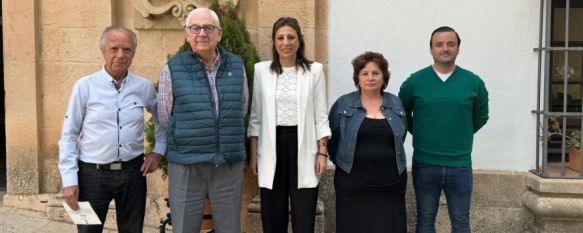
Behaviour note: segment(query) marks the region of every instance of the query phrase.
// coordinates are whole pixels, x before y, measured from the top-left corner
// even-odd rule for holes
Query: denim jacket
[[[329,114],[329,122],[332,133],[331,139],[328,142],[328,151],[330,156],[330,160],[338,167],[348,173],[351,171],[353,164],[358,131],[360,126],[366,115],[366,110],[362,105],[360,99],[360,91],[357,91],[341,96],[333,105]],[[394,134],[395,151],[397,168],[400,175],[406,170],[406,157],[403,145],[406,135],[406,115],[400,99],[396,96],[387,92],[383,92],[383,103],[381,107],[381,111],[389,123]]]

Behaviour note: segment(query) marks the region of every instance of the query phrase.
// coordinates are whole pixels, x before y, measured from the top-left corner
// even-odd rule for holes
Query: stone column
[[[542,178],[531,173],[526,174],[526,182],[528,189],[523,195],[522,201],[525,207],[531,211],[535,216],[534,232],[538,233],[565,232],[580,232],[583,227],[583,180],[579,179],[548,179]]]
[[[103,28],[112,24],[116,17],[113,0],[84,2],[63,0],[48,1],[26,0],[3,0],[3,8],[4,72],[6,115],[7,181],[8,194],[3,197],[4,205],[40,211],[46,210],[46,204],[52,195],[47,194],[58,192],[61,186],[57,168],[58,152],[57,143],[59,139],[62,125],[62,118],[66,109],[70,92],[74,82],[84,76],[99,69],[103,64],[99,47],[99,34]]]
[[[42,124],[39,120],[41,115],[38,63],[39,49],[37,17],[38,6],[36,0],[27,0],[13,1],[3,0],[3,11],[4,49],[4,73],[6,113],[7,190],[9,194],[35,194],[40,192],[39,177],[40,165],[39,161],[40,143],[40,129]]]

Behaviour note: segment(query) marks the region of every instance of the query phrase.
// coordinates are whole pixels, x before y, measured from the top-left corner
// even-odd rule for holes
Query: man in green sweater
[[[413,136],[413,159],[412,172],[417,204],[417,220],[416,229],[417,233],[435,232],[435,219],[438,209],[442,189],[446,198],[453,232],[471,232],[469,214],[473,181],[472,177],[471,156],[473,140],[473,135],[488,121],[488,93],[482,80],[472,72],[457,66],[455,62],[461,41],[454,29],[444,26],[432,31],[430,43],[430,52],[434,60],[433,64],[414,73],[402,84],[399,94],[407,113],[408,130]]]

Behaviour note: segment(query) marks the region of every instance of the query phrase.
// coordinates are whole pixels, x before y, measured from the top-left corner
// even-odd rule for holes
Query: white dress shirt
[[[78,160],[89,163],[104,164],[120,161],[128,161],[135,158],[144,152],[144,107],[151,113],[156,124],[156,144],[153,152],[164,154],[166,137],[158,130],[156,108],[156,93],[152,85],[149,81],[130,72],[124,79],[119,90],[114,86],[115,80],[103,69],[97,72],[82,78],[76,82],[72,90],[67,111],[64,119],[62,135],[59,144],[59,167],[64,187],[78,185]]]

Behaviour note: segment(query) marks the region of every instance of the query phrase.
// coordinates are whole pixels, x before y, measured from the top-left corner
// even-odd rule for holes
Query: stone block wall
[[[583,180],[579,179],[545,179],[533,174],[527,174],[525,178],[527,189],[522,196],[522,202],[526,208],[533,213],[535,217],[533,227],[534,232],[539,233],[552,233],[583,232]]]
[[[273,25],[277,19],[283,16],[287,16],[296,18],[300,24],[301,29],[306,43],[306,56],[310,59],[327,65],[327,33],[328,23],[327,19],[328,5],[328,0],[311,0],[289,1],[284,2],[275,0],[260,1],[256,0],[250,0],[248,1],[239,1],[241,17],[245,19],[250,36],[256,47],[262,60],[271,60],[272,54],[271,50],[272,46],[271,37]]]
[[[60,191],[60,181],[56,167],[58,156],[58,146],[62,125],[62,118],[66,109],[71,89],[75,82],[82,77],[101,69],[104,63],[99,48],[99,35],[104,28],[111,25],[123,25],[134,30],[138,37],[138,47],[130,70],[154,82],[157,81],[169,54],[173,54],[184,41],[183,18],[173,15],[172,8],[162,13],[158,12],[163,2],[144,0],[116,1],[71,1],[59,0],[39,1],[27,0],[21,1],[3,0],[4,56],[7,148],[8,192],[25,194],[52,193]],[[285,15],[298,18],[306,36],[307,54],[309,58],[325,63],[326,23],[326,1],[307,0],[292,2],[284,8],[277,0],[263,1],[259,4],[256,0],[240,2],[241,15],[246,18],[249,31],[263,59],[271,59],[271,26],[278,17]],[[146,18],[139,10],[145,3],[153,13]],[[205,1],[185,1],[182,6],[195,2],[199,6],[209,6]]]
[[[72,86],[80,78],[101,69],[104,63],[99,48],[99,37],[102,30],[109,25],[122,25],[134,30],[138,38],[138,47],[130,70],[152,81],[156,82],[169,54],[173,54],[184,41],[183,15],[177,15],[175,9],[187,13],[189,4],[205,7],[209,5],[209,1],[180,0],[172,2],[178,8],[165,8],[167,1],[152,0],[104,1],[76,1],[54,0],[43,1],[25,0],[3,0],[2,24],[4,31],[4,72],[6,111],[8,194],[4,200],[5,205],[44,211],[47,207],[48,200],[55,197],[60,192],[61,184],[58,168],[58,142],[61,132],[63,115],[66,110]],[[271,49],[271,26],[278,17],[285,15],[298,18],[306,36],[308,58],[324,63],[326,34],[321,32],[327,28],[325,13],[327,11],[325,1],[306,0],[289,2],[284,6],[277,0],[251,1],[233,1],[240,9],[241,15],[245,17],[251,35],[263,59],[270,59]],[[149,197],[147,218],[157,223],[157,219],[163,218],[168,211],[163,200],[167,195],[167,185],[162,174],[155,173],[148,177]],[[256,178],[246,171],[244,204],[257,194]]]

